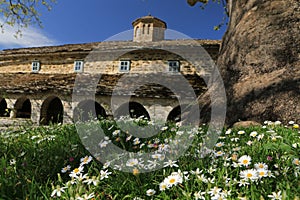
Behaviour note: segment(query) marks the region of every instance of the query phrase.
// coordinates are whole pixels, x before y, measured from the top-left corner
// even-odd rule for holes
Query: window
[[[32,68],[32,72],[38,72],[40,69],[40,62],[38,61],[33,61],[31,66]]]
[[[180,62],[178,61],[168,61],[169,71],[170,72],[180,72]]]
[[[82,61],[75,61],[74,64],[74,71],[77,72],[83,72],[83,70],[84,62]]]
[[[124,72],[126,72],[130,70],[130,61],[121,61],[120,60],[119,71]]]

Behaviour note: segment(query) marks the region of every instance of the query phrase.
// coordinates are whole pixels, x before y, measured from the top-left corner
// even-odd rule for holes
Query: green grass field
[[[0,199],[26,199],[30,200],[43,199],[254,199],[300,199],[300,140],[299,125],[292,123],[285,125],[278,123],[266,122],[265,126],[240,129],[225,129],[212,149],[205,149],[209,154],[203,158],[203,141],[206,136],[206,125],[192,132],[184,133],[174,124],[162,127],[159,134],[150,138],[136,138],[129,133],[119,130],[115,122],[103,120],[98,122],[107,136],[106,141],[132,153],[158,151],[157,159],[161,160],[170,154],[168,147],[177,135],[188,134],[194,139],[192,144],[186,152],[177,160],[171,160],[167,159],[163,162],[164,168],[152,171],[159,162],[135,159],[128,160],[126,166],[132,168],[132,173],[119,171],[112,163],[102,163],[97,160],[97,156],[89,155],[77,133],[75,125],[55,125],[47,127],[24,127],[17,131],[8,130],[0,134]],[[145,125],[147,121],[136,122]],[[101,147],[105,147],[106,143],[101,142]],[[141,173],[145,169],[152,172]]]

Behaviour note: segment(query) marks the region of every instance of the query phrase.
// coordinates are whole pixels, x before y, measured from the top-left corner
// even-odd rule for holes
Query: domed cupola
[[[134,34],[133,41],[136,42],[148,42],[159,41],[164,40],[165,36],[165,31],[167,27],[166,23],[163,21],[157,18],[150,15],[136,19],[132,24],[134,29]]]

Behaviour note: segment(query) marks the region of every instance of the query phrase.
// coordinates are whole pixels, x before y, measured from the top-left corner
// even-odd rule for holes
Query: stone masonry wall
[[[52,47],[43,47],[0,51],[0,73],[31,73],[31,65],[33,61],[40,61],[40,71],[37,73],[61,74],[74,73],[74,61],[81,60],[85,61],[84,72],[96,71],[99,73],[106,73],[110,74],[119,73],[119,60],[131,60],[131,71],[140,73],[149,72],[154,70],[163,71],[167,71],[168,69],[167,60],[179,60],[181,63],[181,70],[183,74],[187,74],[194,73],[195,69],[192,65],[179,56],[172,53],[154,48],[150,49],[156,45],[163,45],[170,46],[183,45],[188,46],[194,43],[191,41],[179,40],[177,41],[165,41],[150,43],[140,43],[136,44],[133,42],[118,42],[96,43],[72,45],[67,45]],[[218,41],[199,41],[214,60],[216,60],[218,54],[220,42]],[[94,47],[98,47],[100,45],[101,58],[94,58],[88,54],[92,52]],[[114,58],[114,52],[121,49],[127,53],[116,58]],[[131,51],[131,49],[142,49],[140,50]],[[154,65],[157,69],[152,69]],[[146,47],[150,45],[147,49]]]

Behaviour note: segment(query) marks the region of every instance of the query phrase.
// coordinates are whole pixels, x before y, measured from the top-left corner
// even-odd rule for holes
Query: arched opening
[[[119,107],[115,112],[114,116],[117,118],[121,117],[122,116],[128,116],[128,115],[132,118],[138,118],[143,116],[144,117],[149,120],[150,120],[150,116],[146,109],[145,110],[144,106],[139,103],[135,102],[129,102],[129,104],[127,103],[124,104]]]
[[[142,34],[146,33],[145,32],[145,23],[142,28]]]
[[[63,110],[63,106],[61,101],[58,97],[52,96],[53,97],[49,97],[43,102],[41,110],[41,116],[40,123],[43,125],[48,125],[52,123],[52,124],[61,123],[63,122],[63,115],[64,111]]]
[[[1,100],[0,98],[0,117],[9,117],[9,110],[8,110],[6,101],[3,97]]]
[[[105,109],[97,102],[92,100],[87,100],[80,102],[74,111],[74,116],[73,116],[75,121],[87,121],[93,119],[98,119],[105,118],[107,117]]]
[[[22,98],[18,99],[14,107],[16,111],[16,118],[30,118],[31,116],[31,103],[29,99],[25,98]]]
[[[139,36],[140,35],[140,31],[139,27],[136,27],[135,33],[135,37]]]
[[[186,105],[182,105],[182,109],[180,105],[172,109],[167,118],[167,121],[174,122],[180,122],[181,120],[181,110],[183,110],[183,112],[188,111],[189,111],[188,106]]]

